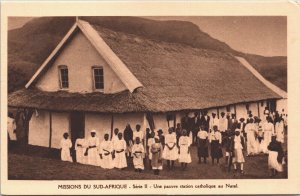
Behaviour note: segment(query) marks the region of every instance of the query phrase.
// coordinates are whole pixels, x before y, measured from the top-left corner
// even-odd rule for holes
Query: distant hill
[[[198,26],[190,22],[180,21],[158,21],[135,17],[81,17],[81,19],[88,21],[92,24],[95,24],[113,30],[142,36],[146,38],[160,41],[184,44],[194,47],[220,51],[244,57],[266,78],[282,89],[287,90],[287,57],[267,57],[239,52],[232,49],[225,43],[213,38],[206,33],[200,30]],[[70,28],[75,21],[75,17],[44,17],[34,19],[25,24],[22,28],[10,30],[8,34],[8,87],[9,93],[24,86],[36,70],[47,57]]]

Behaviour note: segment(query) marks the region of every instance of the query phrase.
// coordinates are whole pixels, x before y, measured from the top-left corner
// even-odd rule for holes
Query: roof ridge
[[[260,74],[245,58],[238,56],[233,56],[246,68],[259,80],[266,86],[274,92],[281,96],[283,98],[287,98],[287,92],[281,89],[277,86],[269,81]]]

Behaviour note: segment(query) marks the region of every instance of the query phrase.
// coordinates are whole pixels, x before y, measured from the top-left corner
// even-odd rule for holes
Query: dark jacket
[[[204,130],[209,131],[209,126],[210,118],[208,115],[206,120],[205,117],[206,116],[201,116],[200,121],[200,125],[203,125],[204,126]]]

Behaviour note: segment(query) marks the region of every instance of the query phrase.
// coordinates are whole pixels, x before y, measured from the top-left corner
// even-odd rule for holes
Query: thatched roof
[[[160,112],[207,108],[230,105],[230,104],[270,99],[282,98],[266,86],[258,79],[234,57],[227,53],[190,47],[190,46],[172,43],[160,42],[129,34],[109,30],[99,26],[93,26],[108,45],[143,85],[144,86],[131,93],[127,91],[112,95],[98,93],[84,94],[78,94],[63,92],[44,92],[34,89],[21,90],[9,95],[9,106],[20,107],[28,107],[53,110],[72,111],[114,112],[115,113],[145,111]]]

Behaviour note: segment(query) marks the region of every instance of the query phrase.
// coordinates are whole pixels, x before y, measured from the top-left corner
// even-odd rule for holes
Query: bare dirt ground
[[[224,165],[225,158],[222,158],[219,165],[212,165],[210,158],[207,164],[198,164],[198,161],[196,147],[193,146],[191,151],[192,159],[192,163],[189,164],[186,171],[182,171],[180,168],[180,163],[176,162],[175,165],[175,169],[171,171],[168,170],[165,165],[159,176],[155,176],[147,164],[145,170],[141,174],[134,171],[131,160],[129,160],[129,167],[124,170],[119,170],[115,169],[107,170],[95,166],[83,165],[76,163],[63,162],[57,159],[44,156],[36,156],[28,154],[29,153],[10,152],[8,156],[8,175],[9,179],[22,180],[123,180],[146,179],[263,179],[270,178],[269,175],[267,155],[259,155],[251,157],[245,157],[246,161],[244,166],[245,174],[236,173],[232,172],[228,173]],[[287,178],[287,169],[285,165],[285,171],[272,178]]]

